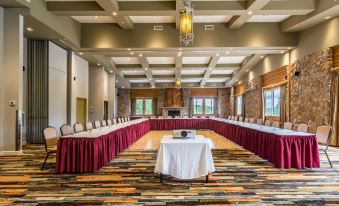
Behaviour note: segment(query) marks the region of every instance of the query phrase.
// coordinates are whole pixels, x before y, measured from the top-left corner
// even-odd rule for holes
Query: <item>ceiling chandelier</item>
[[[192,43],[194,38],[193,29],[193,9],[191,4],[191,0],[183,0],[183,5],[184,5],[181,11],[180,12],[180,43],[184,42],[183,43],[187,46],[190,43]]]
[[[178,89],[182,88],[181,87],[181,81],[182,80],[178,79],[175,81],[175,87]]]

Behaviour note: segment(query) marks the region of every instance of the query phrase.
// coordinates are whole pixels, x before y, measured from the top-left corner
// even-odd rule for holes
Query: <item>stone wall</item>
[[[243,99],[245,111],[244,110],[245,117],[252,118],[261,118],[262,116],[262,77],[258,77],[246,83],[246,91],[243,96]]]
[[[319,124],[327,124],[331,122],[330,113],[330,85],[333,80],[333,74],[331,74],[330,69],[333,65],[332,58],[332,52],[330,48],[322,51],[310,54],[302,59],[295,62],[294,66],[291,68],[293,75],[296,71],[300,72],[300,76],[291,76],[290,115],[290,121],[294,123],[307,122],[311,128],[311,132],[315,132],[316,128]]]
[[[236,101],[235,94],[235,87],[231,87],[230,92],[230,100],[229,98],[230,104],[230,114],[231,116],[235,115],[235,99]]]
[[[131,102],[130,93],[130,89],[118,89],[118,117],[131,116]]]
[[[218,113],[219,117],[227,118],[227,117],[231,115],[230,110],[230,102],[231,88],[222,88],[218,89]]]

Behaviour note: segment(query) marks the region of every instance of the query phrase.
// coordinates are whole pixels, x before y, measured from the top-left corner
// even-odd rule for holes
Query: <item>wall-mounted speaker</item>
[[[295,77],[298,77],[300,75],[300,71],[295,71],[294,74]]]

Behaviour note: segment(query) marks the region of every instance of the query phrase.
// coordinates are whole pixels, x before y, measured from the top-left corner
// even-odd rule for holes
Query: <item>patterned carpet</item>
[[[254,205],[339,205],[339,148],[331,148],[330,155],[335,162],[335,168],[330,169],[324,155],[321,155],[322,168],[318,169],[294,170],[284,170],[276,168],[268,162],[243,149],[236,147],[232,149],[213,149],[213,157],[217,171],[211,175],[209,183],[205,183],[203,178],[195,180],[184,181],[166,177],[163,184],[159,183],[159,175],[153,173],[157,150],[145,150],[129,149],[117,156],[111,163],[100,170],[97,174],[69,175],[60,175],[54,174],[55,159],[50,158],[45,170],[39,171],[45,155],[42,145],[26,145],[24,149],[25,155],[14,157],[0,157],[0,205],[118,205],[225,205],[235,205],[239,204]]]

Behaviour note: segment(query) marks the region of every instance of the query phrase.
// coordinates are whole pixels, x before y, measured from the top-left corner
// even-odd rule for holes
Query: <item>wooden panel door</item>
[[[77,98],[76,105],[76,122],[81,123],[84,125],[85,125],[87,118],[87,99],[83,98]]]

